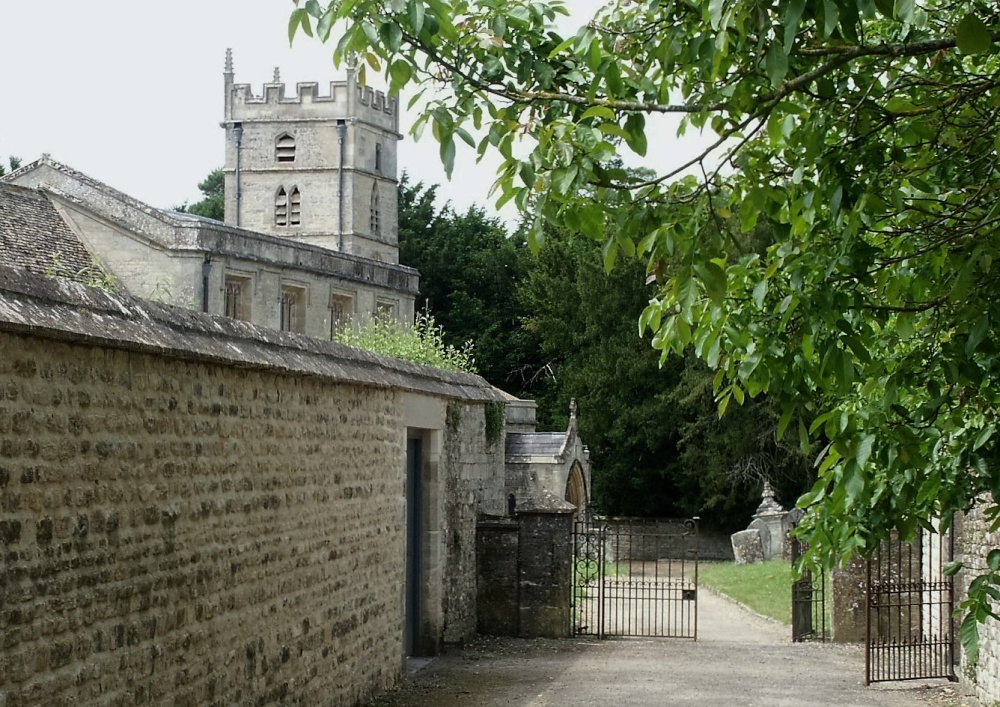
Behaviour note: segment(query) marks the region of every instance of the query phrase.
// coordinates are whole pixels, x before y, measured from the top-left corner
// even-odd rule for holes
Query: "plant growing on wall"
[[[506,418],[506,407],[503,402],[495,401],[490,401],[485,404],[484,410],[485,426],[485,435],[488,445],[492,447],[502,440]]]
[[[443,332],[428,312],[418,312],[413,325],[409,326],[390,318],[376,317],[363,320],[356,326],[349,324],[340,328],[334,339],[341,343],[385,355],[447,370],[475,373],[474,359],[470,342],[461,348],[444,343]]]
[[[52,278],[58,277],[73,280],[89,287],[93,287],[115,293],[119,287],[118,279],[106,270],[99,260],[92,258],[90,265],[74,270],[61,261],[60,253],[52,253],[53,264],[46,269],[46,276]]]

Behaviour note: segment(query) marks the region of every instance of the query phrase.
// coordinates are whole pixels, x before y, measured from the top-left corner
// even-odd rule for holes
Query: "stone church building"
[[[0,182],[30,188],[44,194],[85,250],[129,294],[260,324],[266,327],[327,338],[350,318],[385,316],[412,323],[419,273],[398,263],[397,219],[397,144],[400,138],[397,100],[358,84],[353,71],[321,92],[317,83],[300,83],[289,96],[277,73],[258,95],[246,84],[234,84],[232,55],[227,53],[224,77],[225,103],[225,223],[151,206],[46,156],[5,176]],[[5,210],[14,211],[24,197],[0,190]],[[62,249],[38,256],[52,265],[68,266]],[[9,235],[13,251],[47,248],[35,240],[18,243]]]
[[[346,77],[321,91],[316,83],[300,83],[291,96],[276,75],[260,94],[235,83],[231,55],[225,69],[226,222],[153,207],[45,155],[0,179],[0,542],[0,705],[97,704],[359,704],[403,678],[406,656],[428,655],[475,636],[488,595],[481,571],[517,562],[537,545],[554,560],[535,564],[540,576],[512,572],[516,589],[496,604],[516,610],[518,635],[555,635],[568,630],[569,528],[590,500],[590,465],[573,416],[565,433],[536,432],[534,402],[515,399],[474,374],[441,371],[330,342],[334,329],[352,317],[381,316],[412,322],[419,273],[398,263],[396,146],[400,138],[397,102]],[[479,542],[491,517],[524,538],[524,551],[502,554]],[[539,529],[562,526],[565,552],[556,552]]]

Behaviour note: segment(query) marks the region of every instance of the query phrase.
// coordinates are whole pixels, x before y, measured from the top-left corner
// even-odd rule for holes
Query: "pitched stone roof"
[[[533,433],[511,433],[506,436],[506,456],[534,456],[557,457],[561,455],[566,441],[566,433],[560,432],[537,432]]]
[[[0,182],[38,188],[57,200],[78,205],[168,249],[216,253],[249,259],[274,265],[339,277],[415,294],[418,290],[418,271],[403,265],[379,262],[286,238],[262,234],[199,216],[153,207],[45,155],[0,178]]]
[[[75,277],[77,273],[92,266],[92,256],[67,225],[46,195],[39,191],[0,182],[0,264],[25,269],[42,275],[50,271],[69,277]]]

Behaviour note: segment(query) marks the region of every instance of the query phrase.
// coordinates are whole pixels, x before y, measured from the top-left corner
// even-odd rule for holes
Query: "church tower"
[[[248,84],[235,84],[231,50],[227,50],[224,76],[226,149],[225,166],[225,222],[250,230],[309,243],[333,250],[390,263],[398,263],[397,168],[397,144],[400,139],[398,100],[357,84],[355,65],[349,65],[346,80],[330,82],[328,94],[320,94],[318,83],[298,83],[294,95],[287,96],[277,68],[271,83],[264,83],[262,95],[255,95]]]

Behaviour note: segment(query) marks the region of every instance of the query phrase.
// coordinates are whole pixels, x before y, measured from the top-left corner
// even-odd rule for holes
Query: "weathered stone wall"
[[[17,336],[0,337],[2,484],[5,532],[0,629],[5,637],[0,682],[7,693],[7,705],[28,704],[161,702],[192,704],[300,701],[311,704],[349,704],[396,681],[401,658],[402,476],[399,415],[391,392],[202,364],[188,364],[135,353],[96,349]]]
[[[697,549],[699,559],[711,561],[734,561],[734,556],[729,532],[698,526],[697,535],[681,537],[684,532],[683,522],[678,520],[613,518],[598,517],[594,521],[608,526],[616,538],[615,547],[607,549],[620,557],[640,560],[692,558],[691,550]]]
[[[47,280],[0,268],[0,702],[3,706],[79,704],[275,704],[352,705],[397,682],[402,670],[405,533],[404,469],[407,428],[438,426],[412,402],[463,399],[470,419],[495,392],[477,377],[437,372],[338,346]],[[474,504],[458,498],[444,517],[454,531],[471,536]],[[470,485],[492,479],[492,467],[480,469],[458,454],[455,469],[464,469]],[[474,588],[475,564],[441,567],[441,576],[470,572],[465,583]],[[442,594],[425,593],[428,606]],[[452,609],[427,613],[450,618]]]
[[[533,499],[511,517],[488,516],[480,519],[477,536],[477,550],[479,557],[477,593],[479,631],[488,635],[557,638],[570,637],[573,587],[573,528],[574,506],[551,494],[541,499]]]
[[[832,571],[830,577],[830,596],[831,640],[840,643],[864,643],[866,639],[867,606],[867,561],[860,557],[853,557],[847,564]]]
[[[492,518],[481,520],[477,527],[477,553],[479,557],[477,588],[478,632],[495,636],[519,636],[520,615],[518,588],[519,583],[518,564],[519,526],[513,518]]]
[[[573,564],[573,506],[566,502],[562,508],[532,508],[516,513],[519,528],[518,547],[518,579],[519,633],[522,637],[562,638],[570,635],[570,630]]]
[[[989,521],[983,516],[984,505],[979,505],[966,515],[956,520],[956,560],[964,562],[964,569],[958,574],[955,589],[956,597],[961,598],[966,594],[969,584],[975,576],[987,570],[986,559],[989,552],[1000,547],[1000,531],[989,532]],[[976,695],[982,705],[993,705],[1000,702],[1000,622],[990,619],[980,626],[980,648],[977,662],[972,664],[964,654],[958,673],[963,686]]]
[[[444,632],[441,638],[446,643],[460,643],[470,639],[476,634],[477,621],[476,600],[477,591],[476,546],[476,522],[478,514],[502,514],[504,506],[504,451],[502,430],[497,440],[487,440],[484,405],[452,402],[447,409],[445,448],[445,470],[442,497],[445,507],[445,521],[442,531],[444,561],[449,570],[444,579]]]

